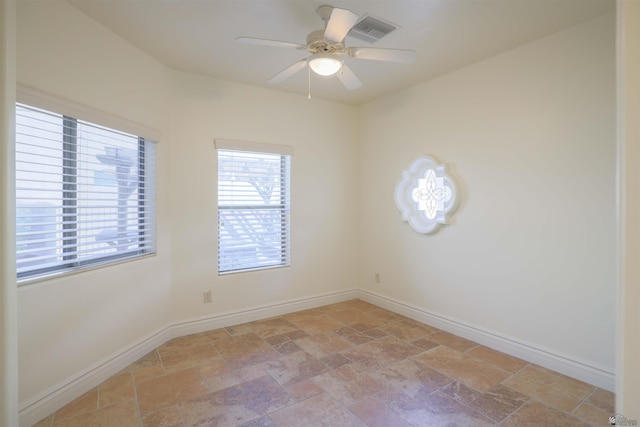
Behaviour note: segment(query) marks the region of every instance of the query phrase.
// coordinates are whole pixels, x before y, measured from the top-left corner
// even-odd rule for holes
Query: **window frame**
[[[16,105],[43,110],[61,116],[63,121],[62,161],[64,170],[62,182],[63,193],[68,193],[63,196],[63,215],[65,219],[62,231],[63,253],[70,252],[66,243],[78,245],[75,233],[66,222],[66,217],[79,222],[76,202],[66,197],[78,192],[73,178],[77,163],[72,154],[76,148],[75,135],[67,130],[77,128],[78,121],[89,126],[95,125],[110,131],[126,133],[137,137],[138,191],[136,197],[138,216],[138,237],[142,233],[154,239],[149,245],[113,254],[108,254],[87,260],[78,260],[76,254],[66,259],[62,256],[60,265],[39,268],[18,273],[16,269],[17,282],[19,286],[98,268],[154,256],[157,251],[157,243],[155,190],[156,186],[155,157],[151,159],[154,168],[147,175],[147,144],[153,144],[156,152],[160,134],[155,130],[119,117],[18,84],[17,90]],[[143,223],[147,233],[139,230]],[[137,241],[138,245],[145,241],[145,237]],[[153,209],[149,215],[144,209]],[[145,194],[151,190],[152,194]],[[140,177],[145,177],[141,182]]]
[[[216,192],[217,220],[217,270],[219,276],[256,271],[290,267],[291,261],[291,168],[294,150],[292,146],[221,139],[215,139],[216,157],[216,164],[219,166],[221,152],[228,152],[245,153],[255,155],[265,154],[280,157],[279,190],[280,203],[276,205],[255,204],[239,205],[220,205],[220,172],[218,168]],[[282,230],[280,238],[282,250],[280,262],[268,265],[260,265],[256,263],[251,266],[225,269],[221,269],[221,212],[240,208],[255,210],[280,210],[280,229]]]

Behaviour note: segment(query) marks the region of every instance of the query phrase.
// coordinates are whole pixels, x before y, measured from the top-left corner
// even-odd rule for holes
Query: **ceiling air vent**
[[[370,43],[374,43],[386,35],[398,28],[398,26],[387,21],[384,21],[375,17],[368,15],[364,17],[352,27],[348,34],[350,36]]]

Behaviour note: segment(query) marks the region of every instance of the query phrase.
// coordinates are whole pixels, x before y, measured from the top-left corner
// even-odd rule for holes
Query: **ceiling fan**
[[[313,31],[308,35],[306,44],[249,37],[237,37],[237,41],[243,43],[290,48],[309,51],[312,55],[293,64],[271,78],[268,82],[274,84],[280,83],[306,67],[318,74],[324,76],[336,75],[345,87],[349,90],[357,89],[363,84],[344,62],[343,57],[349,57],[359,59],[406,63],[414,63],[417,54],[414,50],[360,47],[345,47],[344,39],[352,28],[359,21],[360,17],[351,11],[326,5],[318,8],[317,12],[325,23],[325,29]]]

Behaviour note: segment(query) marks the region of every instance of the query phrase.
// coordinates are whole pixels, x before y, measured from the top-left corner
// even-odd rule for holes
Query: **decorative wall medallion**
[[[397,184],[395,192],[395,199],[396,205],[402,214],[402,219],[408,222],[415,232],[429,234],[436,232],[441,224],[447,224],[449,219],[457,207],[457,193],[454,181],[446,172],[444,164],[438,164],[432,157],[424,156],[415,160],[409,169],[403,171],[402,178]]]

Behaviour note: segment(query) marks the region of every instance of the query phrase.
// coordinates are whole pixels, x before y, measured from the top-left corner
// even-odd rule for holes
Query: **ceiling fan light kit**
[[[338,57],[334,55],[328,54],[316,54],[309,58],[308,58],[307,62],[312,71],[319,75],[324,76],[330,76],[335,74],[341,69],[343,65],[343,61]]]
[[[347,35],[357,24],[361,20],[359,16],[348,10],[325,5],[317,8],[317,13],[325,23],[325,29],[312,31],[307,37],[307,44],[248,37],[238,37],[236,40],[242,43],[291,48],[310,52],[311,56],[296,62],[267,81],[272,84],[281,83],[302,69],[307,67],[315,73],[322,76],[331,76],[336,75],[347,90],[353,90],[362,86],[361,82],[344,61],[343,57],[348,57],[356,59],[406,63],[415,62],[416,52],[412,50],[379,48],[355,47],[345,47],[344,40]]]

